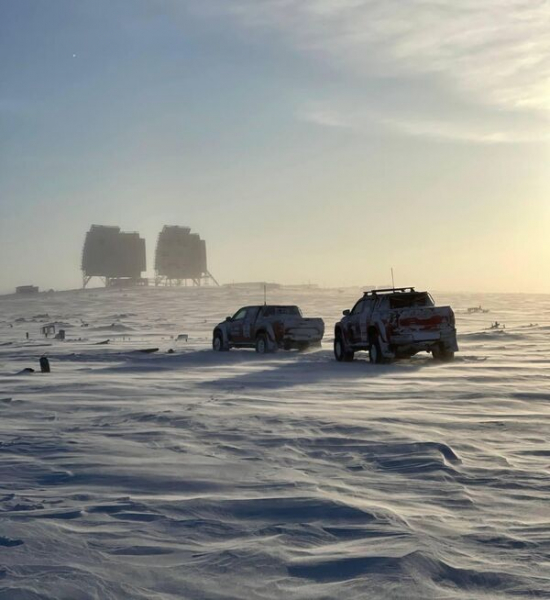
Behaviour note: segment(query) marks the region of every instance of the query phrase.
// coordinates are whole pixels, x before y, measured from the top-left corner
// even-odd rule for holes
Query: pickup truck
[[[304,318],[299,308],[291,305],[264,305],[262,306],[249,306],[239,309],[235,314],[216,326],[213,332],[213,350],[218,351],[226,351],[233,347],[246,348],[255,348],[258,353],[274,352],[278,349],[293,349],[304,350],[312,346],[320,345],[324,332],[324,321],[319,318]]]
[[[337,361],[352,361],[357,350],[368,350],[371,363],[380,363],[396,358],[408,358],[422,351],[430,352],[436,360],[447,361],[454,359],[454,354],[458,349],[454,313],[450,306],[436,307],[433,298],[426,292],[419,292],[412,288],[392,288],[365,292],[352,309],[343,311],[344,317],[335,325],[334,340],[334,352]]]

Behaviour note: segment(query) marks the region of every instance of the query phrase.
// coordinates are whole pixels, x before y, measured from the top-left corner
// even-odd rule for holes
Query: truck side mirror
[[[350,314],[350,310],[349,309],[345,309],[347,310],[344,310],[342,314],[345,316],[348,316]]]
[[[231,321],[231,317],[229,316],[227,316],[225,320],[226,322],[230,322]]]

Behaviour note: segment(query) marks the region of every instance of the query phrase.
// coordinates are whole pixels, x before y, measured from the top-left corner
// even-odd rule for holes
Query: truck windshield
[[[302,316],[300,310],[297,306],[265,306],[263,312],[263,316],[268,317],[278,315]]]
[[[435,305],[430,295],[426,292],[412,292],[410,293],[405,293],[389,296],[389,300],[390,308],[394,309],[412,307],[430,307]]]

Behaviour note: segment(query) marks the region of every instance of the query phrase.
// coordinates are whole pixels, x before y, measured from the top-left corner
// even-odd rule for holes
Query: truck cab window
[[[300,310],[297,306],[264,306],[263,309],[263,317],[269,317],[277,315],[302,316]]]
[[[356,315],[360,314],[363,310],[365,304],[365,300],[359,300],[355,305],[351,312],[351,314]]]
[[[246,320],[250,321],[254,321],[257,317],[260,310],[260,307],[252,307],[247,310],[246,316]]]

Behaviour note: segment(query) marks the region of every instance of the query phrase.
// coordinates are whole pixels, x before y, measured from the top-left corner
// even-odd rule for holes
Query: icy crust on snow
[[[506,599],[550,597],[550,370],[550,296],[435,296],[439,304],[450,303],[456,311],[461,351],[453,364],[436,364],[426,355],[389,365],[371,366],[363,355],[349,365],[334,362],[331,347],[333,324],[359,295],[351,290],[272,291],[270,301],[299,304],[307,316],[323,316],[328,327],[322,350],[259,356],[252,351],[210,352],[211,328],[238,307],[263,301],[252,291],[220,289],[141,289],[133,291],[94,290],[24,298],[0,298],[0,600],[337,599]],[[68,323],[65,342],[43,339],[38,333],[43,322]],[[52,374],[20,372],[27,366],[38,370],[38,360],[45,352],[51,362]],[[486,314],[466,314],[467,307],[481,305],[491,310]],[[507,329],[489,330],[492,320],[505,324]],[[159,347],[158,354],[142,354],[136,350]],[[175,340],[179,334],[189,334],[189,342]]]

